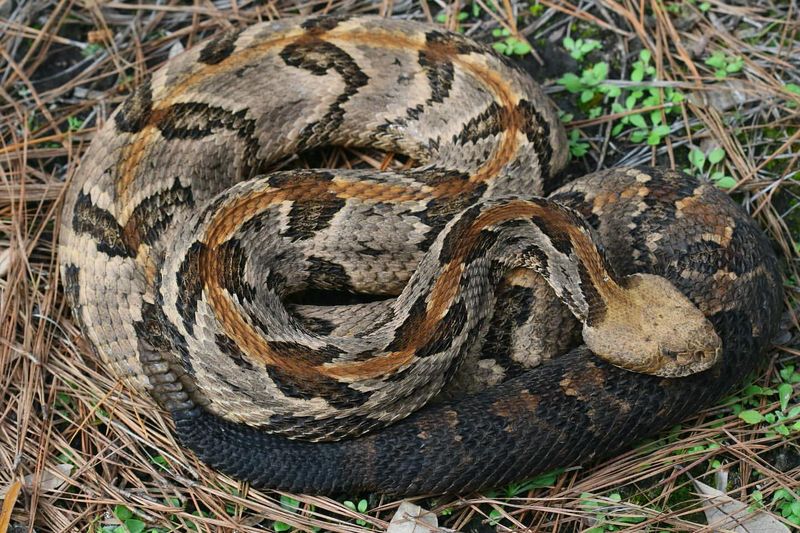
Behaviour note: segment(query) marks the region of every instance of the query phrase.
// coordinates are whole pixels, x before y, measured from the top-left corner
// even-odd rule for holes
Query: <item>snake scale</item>
[[[96,135],[66,193],[59,247],[63,285],[77,322],[111,372],[138,390],[148,391],[174,417],[178,439],[214,467],[262,487],[317,493],[369,490],[387,493],[459,492],[524,478],[549,469],[608,455],[714,402],[753,368],[778,319],[781,286],[775,257],[765,237],[738,205],[707,183],[677,172],[653,168],[620,168],[588,175],[555,189],[569,149],[555,108],[535,82],[504,58],[462,36],[419,23],[366,17],[317,17],[264,23],[221,35],[171,59],[143,81]],[[406,171],[328,170],[264,171],[293,154],[328,145],[380,148],[409,156],[421,165]],[[314,293],[371,295],[374,300],[322,306],[292,296]],[[449,381],[462,381],[489,367],[501,377],[449,395]],[[583,345],[569,345],[578,332]]]

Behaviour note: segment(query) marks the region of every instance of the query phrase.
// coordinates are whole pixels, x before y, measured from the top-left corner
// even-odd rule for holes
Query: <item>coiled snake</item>
[[[554,107],[535,83],[503,58],[459,35],[416,23],[370,18],[319,17],[260,24],[215,38],[172,59],[143,82],[97,134],[67,192],[59,241],[64,289],[82,330],[114,374],[151,395],[174,416],[178,438],[212,466],[261,486],[310,492],[370,490],[393,493],[461,491],[504,482],[611,453],[715,401],[751,368],[767,342],[778,316],[780,287],[775,258],[764,236],[735,203],[706,183],[670,170],[635,168],[598,172],[575,181],[542,198],[567,160],[566,138]],[[260,174],[289,154],[325,145],[370,146],[406,154],[423,165],[408,171],[305,170]],[[309,292],[378,294],[388,300],[325,307],[285,303],[290,295]],[[488,367],[506,381],[451,399],[448,380],[466,382]],[[552,360],[549,355],[569,342],[578,318],[586,344]]]

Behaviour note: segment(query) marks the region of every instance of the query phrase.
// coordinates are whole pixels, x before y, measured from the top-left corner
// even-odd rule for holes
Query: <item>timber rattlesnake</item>
[[[264,23],[217,37],[167,62],[138,87],[96,136],[66,194],[59,253],[65,290],[81,328],[116,375],[150,394],[175,417],[179,439],[214,467],[262,486],[312,492],[368,490],[397,493],[464,490],[530,476],[539,471],[608,454],[713,402],[748,371],[765,345],[778,315],[780,285],[775,259],[765,238],[741,209],[711,186],[675,172],[655,169],[617,169],[586,176],[542,198],[567,160],[566,138],[554,108],[534,81],[494,53],[459,35],[421,24],[367,17],[344,19],[322,17]],[[264,169],[292,153],[324,145],[370,146],[407,154],[424,165],[403,173],[350,170],[286,171],[260,176]],[[450,377],[474,371],[458,362],[463,358],[507,359],[511,367],[503,384],[416,410],[441,391]],[[532,338],[544,345],[572,321],[566,309],[583,322],[583,340],[615,365],[676,378],[657,377],[615,368],[581,346],[530,371],[523,367]],[[354,292],[396,297],[382,302],[327,308],[283,305],[286,295],[309,290]],[[556,303],[535,312],[544,295]]]

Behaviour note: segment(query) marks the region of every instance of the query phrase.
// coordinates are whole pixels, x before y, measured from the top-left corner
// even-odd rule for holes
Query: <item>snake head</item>
[[[665,278],[648,274],[635,274],[624,279],[619,293],[605,301],[605,311],[590,323],[584,323],[583,336],[588,347],[598,356],[614,365],[633,371],[664,377],[681,377],[706,370],[714,365],[722,356],[722,343],[713,326],[698,308]]]

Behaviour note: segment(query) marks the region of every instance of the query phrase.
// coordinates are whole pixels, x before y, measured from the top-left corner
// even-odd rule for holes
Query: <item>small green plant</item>
[[[365,499],[360,499],[357,504],[352,501],[348,500],[343,502],[344,506],[353,511],[356,511],[363,514],[367,512],[368,508],[368,501]],[[357,519],[356,524],[364,526],[368,523],[362,519]]]
[[[465,11],[459,11],[456,15],[457,22],[462,22],[469,18],[469,14]],[[442,24],[446,23],[447,17],[447,12],[443,11],[436,15],[436,21]]]
[[[582,493],[580,505],[583,508],[594,512],[594,517],[596,525],[588,529],[584,530],[584,533],[602,533],[620,530],[626,524],[636,524],[645,521],[647,517],[639,516],[618,516],[608,517],[608,512],[613,510],[613,506],[601,501],[597,501],[591,493]],[[613,503],[619,503],[622,499],[620,493],[612,493],[607,498]]]
[[[793,524],[800,526],[800,500],[791,492],[784,488],[782,488],[775,491],[772,498],[772,502],[775,506],[776,510],[780,512],[781,516]]]
[[[663,120],[659,111],[655,111],[649,114],[650,121],[649,125],[642,114],[629,115],[629,122],[637,128],[631,132],[630,138],[633,143],[640,143],[646,139],[647,144],[653,146],[660,144],[661,140],[670,133],[670,127],[662,123]]]
[[[640,51],[639,58],[636,62],[633,63],[630,79],[635,82],[641,82],[646,76],[654,76],[656,73],[656,68],[650,64],[652,55],[650,51],[646,49]]]
[[[510,484],[505,490],[505,494],[507,498],[512,498],[525,493],[537,488],[547,488],[553,486],[558,476],[565,471],[561,468],[538,476],[526,482]]]
[[[708,171],[710,179],[719,187],[725,189],[729,189],[735,186],[737,182],[733,177],[727,175],[721,170],[719,164],[727,157],[724,148],[718,147],[713,149],[707,154],[697,148],[693,148],[690,152],[688,157],[691,168],[684,169],[687,173],[694,174],[702,174]]]
[[[588,152],[590,147],[589,143],[581,141],[580,130],[574,129],[569,132],[568,140],[570,153],[570,155],[575,158],[582,157]]]
[[[492,527],[496,527],[500,523],[503,518],[503,515],[501,511],[497,509],[493,509],[489,512],[488,519],[489,517],[488,524]]]
[[[720,51],[715,51],[710,57],[706,59],[704,63],[714,69],[716,79],[724,79],[730,74],[741,71],[744,64],[744,59],[740,56],[732,56]]]
[[[590,147],[588,143],[584,142],[581,138],[581,133],[579,129],[572,129],[568,134],[568,140],[570,156],[575,158],[582,157],[587,153]],[[572,121],[574,117],[572,113],[564,113],[563,111],[559,111],[559,116],[562,122],[566,124]]]
[[[764,431],[764,436],[773,437],[780,435],[787,438],[800,433],[800,404],[791,402],[794,391],[794,385],[800,382],[800,372],[795,371],[795,365],[787,365],[779,371],[776,387],[762,387],[754,384],[746,387],[742,395],[734,397],[728,401],[733,401],[731,407],[734,413],[748,425],[768,424]],[[762,397],[773,403],[777,398],[779,405],[778,409],[764,414],[759,409],[762,403]]]
[[[81,54],[85,57],[92,57],[99,54],[103,50],[103,46],[99,43],[89,43],[81,50]]]
[[[569,51],[571,57],[579,62],[583,60],[585,56],[594,50],[602,48],[602,44],[598,41],[593,39],[583,39],[579,38],[576,40],[568,36],[563,39],[563,45],[566,50]]]
[[[531,52],[532,49],[529,43],[523,41],[512,35],[508,28],[495,28],[492,33],[493,37],[499,40],[492,45],[493,48],[500,53],[510,56],[515,55],[523,56]]]
[[[580,94],[580,102],[583,104],[595,103],[598,99],[602,99],[602,94],[607,94],[612,97],[617,97],[620,93],[620,88],[606,84],[605,83],[608,73],[608,64],[604,62],[599,62],[592,66],[583,70],[580,77],[573,73],[566,73],[557,82],[571,93]]]
[[[80,130],[83,126],[83,120],[73,116],[69,116],[67,119],[69,131],[76,131]]]
[[[297,513],[299,510],[300,501],[285,495],[280,498],[281,507],[286,510],[293,513]],[[273,524],[273,530],[278,533],[281,533],[292,529],[292,526],[281,521],[276,520]]]
[[[147,525],[142,521],[134,517],[132,511],[123,505],[116,505],[113,511],[114,516],[123,524],[119,526],[110,526],[110,528],[104,528],[104,533],[142,533]]]
[[[536,0],[529,8],[529,12],[530,12],[532,16],[537,17],[541,15],[544,11],[544,5],[540,4],[538,0]]]

